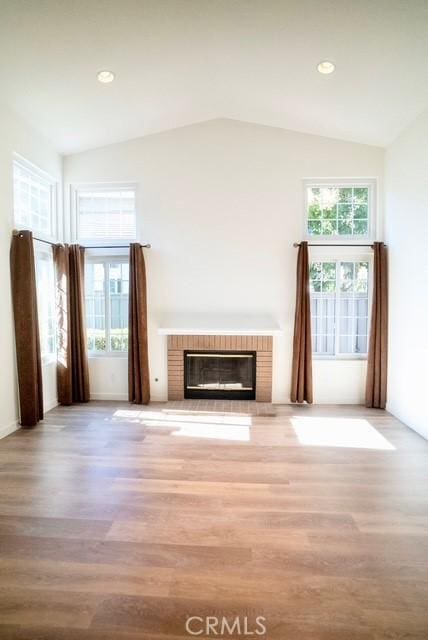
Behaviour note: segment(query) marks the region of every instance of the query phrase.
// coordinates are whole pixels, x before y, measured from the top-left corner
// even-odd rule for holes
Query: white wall
[[[1,290],[3,294],[0,309],[0,349],[1,359],[0,402],[0,437],[15,429],[18,415],[17,405],[16,374],[10,284],[9,254],[11,233],[13,226],[13,180],[12,171],[13,153],[17,152],[38,166],[60,182],[62,171],[62,161],[49,142],[40,136],[25,123],[5,108],[0,107],[0,273]],[[56,390],[55,365],[48,365],[43,369],[45,404],[46,409],[56,405]]]
[[[384,149],[230,120],[215,120],[66,157],[64,161],[65,193],[69,192],[70,183],[100,181],[135,181],[139,183],[138,207],[141,218],[141,240],[152,243],[152,249],[146,252],[149,295],[149,342],[152,398],[158,401],[167,397],[166,338],[157,334],[158,318],[165,312],[212,312],[269,313],[279,322],[284,331],[283,337],[275,339],[273,395],[274,402],[288,402],[294,309],[296,251],[291,244],[303,236],[303,178],[320,177],[377,177],[382,191]],[[315,402],[362,402],[364,395],[365,363],[359,360],[315,363]],[[126,367],[116,359],[91,362],[91,383],[98,397],[123,397],[127,390]]]
[[[428,322],[428,265],[427,254],[428,228],[428,110],[409,126],[386,151],[386,240],[389,246],[390,284],[389,367],[388,409],[418,432],[428,438],[428,420],[426,416],[427,373],[428,351],[426,337]]]

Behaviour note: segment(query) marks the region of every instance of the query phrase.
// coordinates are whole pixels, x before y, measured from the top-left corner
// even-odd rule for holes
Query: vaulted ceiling
[[[70,153],[205,120],[224,117],[378,145],[386,145],[428,105],[428,0],[31,0],[0,0],[0,98],[54,142],[60,152]],[[317,73],[316,64],[326,59],[336,62],[336,72],[325,77]],[[114,82],[105,86],[96,81],[96,72],[108,68],[117,74]]]

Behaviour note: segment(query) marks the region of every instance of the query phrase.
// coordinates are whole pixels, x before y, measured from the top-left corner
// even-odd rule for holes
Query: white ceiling
[[[0,0],[0,98],[52,140],[60,152],[69,153],[213,118],[226,117],[378,145],[386,145],[428,105],[428,0],[6,0]],[[322,59],[334,60],[338,68],[334,74],[321,77],[315,66]],[[95,80],[99,69],[112,69],[117,79],[110,85],[102,85]]]

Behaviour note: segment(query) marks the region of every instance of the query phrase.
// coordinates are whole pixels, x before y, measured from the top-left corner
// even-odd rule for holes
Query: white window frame
[[[109,278],[107,277],[107,269],[109,264],[114,263],[129,263],[129,255],[116,255],[112,254],[106,255],[96,255],[96,253],[91,254],[86,256],[85,260],[87,264],[96,263],[103,263],[105,277],[104,286],[105,308],[106,342],[107,347],[109,348],[104,351],[88,350],[88,358],[128,358],[128,351],[114,351],[110,350],[110,299]]]
[[[373,286],[373,253],[368,253],[367,250],[360,251],[358,247],[338,247],[338,249],[333,251],[329,248],[320,246],[320,248],[310,247],[309,264],[316,262],[368,262],[368,303],[367,348],[369,348]],[[319,354],[314,351],[312,355],[314,360],[367,360],[368,356],[368,352],[364,354],[358,353],[339,353],[339,342],[340,334],[337,330],[337,322],[340,321],[340,317],[337,313],[338,305],[340,300],[339,283],[339,269],[336,269],[336,278],[335,307],[336,311],[335,322],[335,354]],[[310,295],[312,305],[312,292]],[[312,338],[312,329],[311,331],[311,340]]]
[[[351,245],[374,241],[376,235],[378,212],[377,179],[373,178],[305,178],[303,181],[303,205],[304,209],[303,224],[303,238],[309,242],[313,242],[321,244],[341,244],[344,240]],[[326,187],[349,188],[351,187],[362,188],[368,188],[368,230],[367,234],[349,235],[350,234],[336,235],[312,235],[308,233],[308,188],[324,188]]]
[[[138,241],[140,234],[140,218],[138,214],[139,206],[138,184],[134,182],[98,182],[94,183],[75,183],[70,186],[70,232],[72,241],[78,242],[83,246],[98,246],[102,247],[106,242],[110,246],[119,246],[133,242]],[[97,191],[101,192],[112,191],[118,191],[120,190],[133,190],[135,195],[136,236],[137,237],[128,239],[120,238],[116,240],[111,238],[83,239],[79,239],[79,222],[78,199],[79,194],[86,192],[92,192]]]
[[[57,338],[56,315],[56,307],[55,272],[54,273],[54,277],[53,290],[49,293],[53,296],[54,312],[54,321],[55,327],[54,334],[54,347],[52,352],[43,352],[43,346],[41,343],[41,348],[42,364],[48,364],[57,360],[57,347],[58,343]],[[53,256],[52,251],[44,245],[36,241],[34,246],[36,277],[36,283],[37,297],[38,301],[42,294],[38,289],[37,274],[37,263],[40,260],[53,261]],[[38,303],[38,316],[39,328],[40,334],[40,306]]]
[[[14,182],[14,169],[17,167],[31,174],[35,179],[48,184],[50,189],[50,234],[43,233],[41,230],[35,229],[28,225],[26,229],[31,230],[38,238],[52,242],[56,240],[58,229],[58,183],[51,175],[44,171],[34,164],[18,154],[14,152],[13,157],[12,177]],[[14,226],[23,228],[22,223],[16,220],[15,215],[15,188],[13,183],[14,209],[13,216],[14,222]]]

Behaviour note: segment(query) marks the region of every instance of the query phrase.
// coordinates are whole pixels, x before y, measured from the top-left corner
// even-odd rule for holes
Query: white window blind
[[[77,223],[77,233],[79,241],[136,240],[136,222],[135,189],[131,188],[103,188],[103,190],[97,189],[87,189],[77,190],[76,195]]]
[[[31,230],[41,236],[48,237],[53,237],[55,233],[54,225],[56,200],[55,195],[55,183],[42,173],[19,161],[15,161],[13,165],[14,193],[14,220],[17,227]]]

